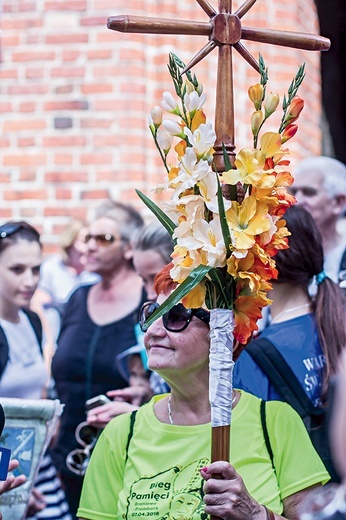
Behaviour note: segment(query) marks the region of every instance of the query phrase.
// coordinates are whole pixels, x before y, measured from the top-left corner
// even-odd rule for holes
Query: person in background
[[[230,461],[217,461],[210,463],[211,439],[209,384],[210,313],[205,309],[187,309],[181,304],[176,305],[148,327],[146,322],[158,306],[162,304],[176,287],[170,276],[171,263],[156,278],[155,288],[158,298],[143,305],[140,316],[140,322],[145,334],[144,340],[147,351],[149,368],[158,371],[171,387],[171,393],[157,396],[138,410],[136,414],[124,414],[114,419],[105,427],[93,451],[86,475],[78,513],[79,518],[89,520],[145,517],[202,519],[210,515],[228,520],[296,518],[297,505],[310,491],[328,480],[328,474],[311,443],[301,419],[286,403],[275,401],[266,404],[266,426],[274,455],[272,463],[264,438],[259,399],[243,391],[233,390],[232,410],[232,431],[230,439]]]
[[[298,205],[303,206],[312,216],[322,236],[324,255],[324,270],[330,279],[346,288],[346,233],[340,233],[339,220],[345,216],[346,204],[346,166],[341,162],[331,157],[318,156],[305,158],[298,163],[294,171],[294,182],[288,191],[296,197]]]
[[[42,327],[38,315],[29,310],[30,301],[36,289],[39,279],[42,256],[42,249],[39,233],[30,225],[22,220],[18,222],[8,222],[0,226],[0,386],[0,397],[11,397],[25,399],[40,399],[47,383],[48,377],[42,354]],[[62,488],[50,456],[46,453],[40,466],[31,500],[31,511],[36,511],[36,517],[54,520],[70,520],[68,508]]]
[[[334,458],[334,462],[338,469],[340,474],[342,483],[346,486],[346,444],[345,440],[346,424],[346,344],[345,347],[340,358],[339,368],[335,385],[335,394],[331,412],[331,430],[330,428],[332,454]]]
[[[168,386],[157,372],[151,372],[149,385],[147,365],[147,359],[143,342],[143,335],[138,323],[136,327],[137,345],[119,355],[117,359],[124,377],[128,379],[130,385],[125,389],[107,391],[107,396],[114,399],[109,403],[93,409],[88,412],[87,421],[93,426],[102,428],[114,417],[122,413],[130,412],[138,408],[142,404],[151,398],[153,394],[168,392]],[[154,280],[156,275],[170,260],[174,245],[171,236],[159,222],[154,221],[135,231],[131,243],[133,250],[133,262],[136,272],[143,280],[148,299],[156,299],[156,294],[154,290]]]
[[[86,419],[85,401],[116,388],[123,388],[129,384],[120,374],[116,362],[116,356],[136,344],[135,327],[139,310],[146,296],[142,281],[133,268],[133,254],[130,242],[134,231],[143,225],[143,219],[137,211],[130,206],[109,200],[97,209],[95,218],[90,222],[85,240],[87,245],[86,259],[86,269],[99,275],[102,279],[95,284],[80,287],[75,290],[67,302],[55,353],[52,363],[52,374],[55,381],[57,394],[64,406],[58,438],[52,452],[54,460],[64,483],[71,512],[75,517],[83,480],[82,473],[71,471],[66,462],[67,457],[78,445],[75,435],[76,427]]]
[[[235,366],[234,375],[234,385],[247,391],[265,400],[283,400],[283,397],[271,380],[249,353],[252,347],[264,340],[270,342],[281,355],[293,372],[302,388],[313,406],[322,410],[327,406],[327,397],[330,378],[336,373],[338,356],[346,344],[346,326],[345,303],[343,290],[328,277],[323,269],[323,252],[321,236],[312,216],[301,206],[291,206],[284,215],[290,235],[288,240],[289,248],[278,252],[275,258],[278,278],[272,281],[272,290],[268,295],[273,301],[271,308],[271,323],[241,354]],[[316,278],[317,290],[315,297],[311,298],[309,294],[309,286],[313,278]],[[326,453],[325,463],[328,464],[330,454]]]

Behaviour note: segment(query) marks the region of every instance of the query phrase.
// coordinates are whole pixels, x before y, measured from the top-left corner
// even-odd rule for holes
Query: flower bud
[[[183,132],[181,127],[176,121],[170,120],[163,120],[162,125],[167,132],[174,136],[177,136],[184,137],[184,132]]]
[[[265,101],[264,107],[265,113],[265,118],[267,118],[273,113],[274,113],[279,103],[280,98],[278,94],[276,93],[270,93],[270,94]]]
[[[250,86],[248,90],[248,94],[250,99],[254,104],[256,110],[259,110],[262,102],[263,98],[264,89],[262,84],[255,84],[257,85]]]
[[[290,139],[295,135],[298,129],[298,126],[294,124],[289,124],[285,129],[283,133],[282,134],[282,144],[283,144]]]
[[[167,155],[172,145],[173,141],[173,137],[170,133],[163,129],[159,129],[157,133],[157,140],[160,147],[164,152]]]
[[[286,126],[289,124],[293,123],[299,116],[304,106],[304,100],[302,100],[299,96],[295,96],[292,100],[288,108],[288,111],[286,115],[285,120]]]
[[[264,120],[264,116],[262,111],[260,110],[258,110],[254,112],[251,117],[251,126],[252,134],[255,136],[257,136],[260,128]]]
[[[161,103],[162,108],[168,112],[173,114],[180,115],[180,110],[178,105],[175,99],[171,93],[169,92],[164,92],[163,95],[163,99]]]
[[[152,118],[153,124],[156,126],[154,127],[158,127],[161,125],[162,121],[162,114],[163,116],[162,109],[158,106],[154,106],[150,112],[150,114]]]

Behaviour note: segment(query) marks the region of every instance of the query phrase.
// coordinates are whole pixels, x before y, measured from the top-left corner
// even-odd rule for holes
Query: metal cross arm
[[[211,52],[217,46],[219,50],[216,99],[215,122],[216,141],[214,147],[215,152],[214,156],[215,168],[219,173],[225,170],[222,147],[224,143],[230,162],[234,165],[235,155],[233,83],[232,46],[254,68],[259,72],[259,66],[256,60],[239,40],[246,40],[308,50],[323,51],[328,50],[330,46],[330,40],[317,35],[266,29],[256,29],[242,26],[241,19],[251,8],[257,0],[247,0],[232,14],[232,0],[218,0],[218,12],[205,0],[196,0],[209,18],[208,22],[191,21],[124,15],[109,17],[107,23],[108,28],[116,31],[132,33],[165,34],[200,35],[208,37],[208,42],[192,59],[187,65],[183,72],[190,69]]]

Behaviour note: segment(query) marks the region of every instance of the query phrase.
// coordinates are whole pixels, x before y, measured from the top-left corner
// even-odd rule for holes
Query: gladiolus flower
[[[195,91],[194,91],[190,93],[186,93],[184,97],[184,101],[185,105],[191,116],[192,118],[197,109],[198,110],[201,109],[206,100],[206,95],[204,94],[203,93],[200,97],[199,94]]]
[[[270,94],[267,98],[264,105],[265,114],[265,118],[268,118],[276,109],[279,103],[280,98],[278,94],[276,93],[270,93]]]
[[[252,115],[251,120],[251,124],[252,134],[255,136],[257,136],[260,128],[264,120],[264,116],[262,110],[256,110]]]
[[[177,136],[183,138],[185,137],[183,130],[180,124],[179,125],[176,121],[170,120],[162,120],[162,125],[167,132],[174,136]]]
[[[294,124],[289,124],[285,129],[282,135],[282,144],[283,144],[290,139],[295,135],[298,129],[298,126]]]
[[[262,84],[258,84],[251,86],[248,90],[248,94],[250,99],[254,104],[256,110],[260,109],[263,98],[264,89]]]
[[[304,100],[302,100],[299,96],[295,96],[292,100],[289,106],[285,119],[286,126],[292,123],[296,120],[297,120],[304,106]]]
[[[155,125],[156,128],[160,126],[162,122],[162,109],[158,106],[154,106],[150,112],[151,117],[154,125]]]
[[[159,145],[166,155],[168,153],[171,147],[173,142],[173,135],[164,129],[159,129],[157,133],[157,140]]]
[[[163,99],[161,103],[162,108],[168,112],[173,114],[180,115],[181,115],[180,109],[175,99],[171,93],[169,92],[164,92],[163,95]]]

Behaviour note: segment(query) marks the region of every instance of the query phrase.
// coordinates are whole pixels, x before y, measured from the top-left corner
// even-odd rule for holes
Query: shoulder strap
[[[339,270],[339,271],[346,270],[346,247],[345,250],[344,250],[340,265]]]
[[[259,338],[247,345],[246,350],[253,359],[267,376],[275,389],[285,401],[293,407],[302,418],[309,415],[322,413],[321,411],[313,406],[309,398],[303,389],[299,381],[294,373],[281,354],[270,341],[265,338]]]
[[[8,359],[9,353],[9,349],[7,339],[3,330],[1,326],[0,327],[0,378],[5,367]]]
[[[27,316],[33,328],[37,338],[41,352],[42,354],[42,324],[40,319],[38,315],[34,312],[28,309],[27,309],[22,308],[23,311]]]
[[[269,435],[267,427],[266,418],[266,401],[262,400],[261,399],[260,406],[260,411],[261,423],[265,442],[266,446],[274,471],[275,472],[274,458]]]
[[[136,416],[138,410],[134,410],[131,414],[130,420],[130,424],[128,437],[127,442],[125,454],[125,466],[128,459],[128,453],[131,440],[133,435]]]

